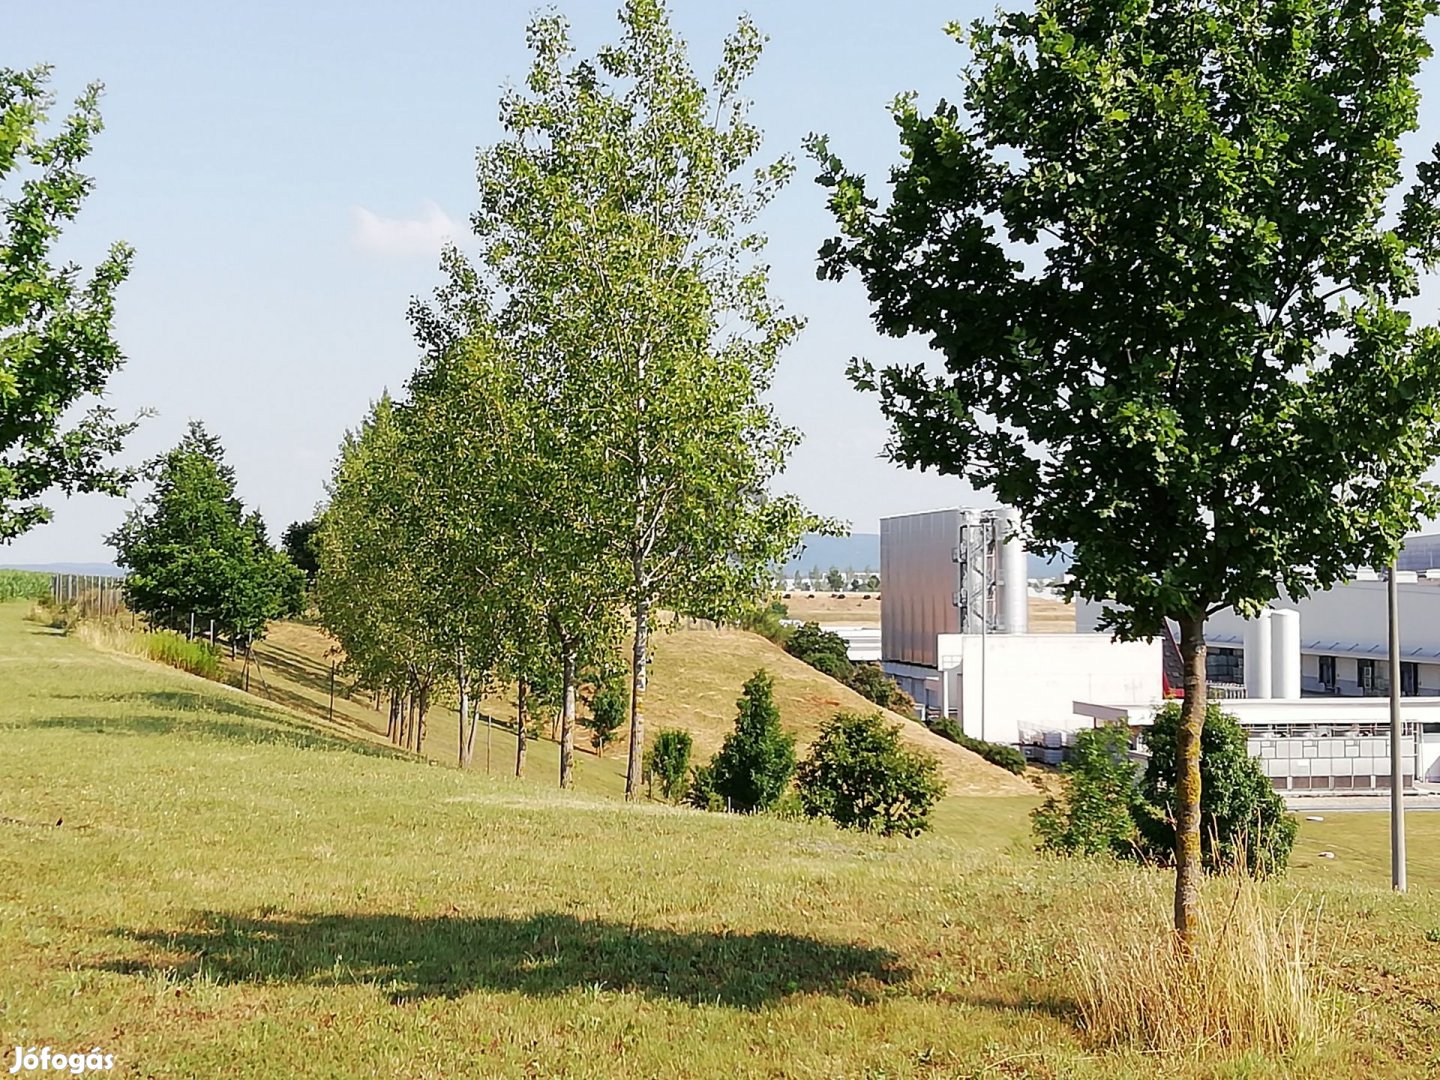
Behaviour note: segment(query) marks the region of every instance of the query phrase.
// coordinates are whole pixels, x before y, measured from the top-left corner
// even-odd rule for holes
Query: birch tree
[[[741,89],[761,54],[762,36],[747,19],[725,40],[718,70],[708,82],[696,77],[661,0],[627,0],[620,13],[620,39],[588,59],[576,59],[566,21],[558,15],[540,16],[528,28],[533,64],[524,85],[503,96],[500,116],[506,137],[478,155],[480,205],[472,220],[480,251],[476,279],[494,283],[499,337],[520,354],[549,358],[531,385],[570,460],[584,464],[563,479],[568,507],[582,509],[586,599],[630,612],[633,632],[631,714],[627,797],[639,791],[643,756],[646,671],[657,610],[726,618],[765,587],[769,566],[796,546],[801,532],[817,525],[794,499],[768,494],[796,439],[764,401],[779,355],[801,326],[771,298],[756,217],[794,172],[789,158],[756,165],[761,139]],[[573,715],[573,663],[566,708]]]

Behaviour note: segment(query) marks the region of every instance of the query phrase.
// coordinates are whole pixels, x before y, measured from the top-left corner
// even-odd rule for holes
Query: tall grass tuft
[[[222,680],[222,669],[218,651],[204,640],[189,640],[182,634],[172,631],[133,632],[107,622],[85,620],[70,625],[69,632],[94,647],[109,651],[126,653],[168,665],[211,680]]]
[[[50,597],[52,576],[42,572],[13,570],[0,570],[0,602],[23,599],[37,601]]]
[[[149,658],[209,679],[218,680],[221,676],[221,666],[218,651],[207,642],[200,640],[190,640],[176,631],[155,631],[138,635],[142,646]]]
[[[1154,875],[1136,873],[1146,916],[1117,918],[1113,912],[1082,921],[1078,928],[1073,976],[1082,1027],[1095,1042],[1107,1046],[1128,1045],[1159,1053],[1212,1053],[1217,1051],[1286,1053],[1311,1049],[1318,1045],[1330,1016],[1317,975],[1314,914],[1291,905],[1279,910],[1269,901],[1265,887],[1240,871],[1209,883],[1202,897],[1192,953],[1186,955],[1162,914],[1168,907],[1168,892]]]

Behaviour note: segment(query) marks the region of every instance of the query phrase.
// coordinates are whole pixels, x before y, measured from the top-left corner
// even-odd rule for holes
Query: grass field
[[[1319,1050],[1288,1059],[1207,1055],[1167,1058],[1091,1045],[1077,1029],[1068,973],[1077,923],[1165,919],[1165,875],[1037,857],[1025,842],[1030,798],[947,798],[933,834],[914,842],[880,840],[817,825],[634,805],[421,763],[236,692],[141,660],[103,654],[22,619],[23,604],[0,606],[0,979],[0,1050],[8,1070],[14,1045],[105,1051],[122,1077],[612,1077],[1421,1077],[1440,1071],[1440,815],[1411,815],[1411,896],[1388,893],[1384,815],[1350,814],[1304,823],[1292,874],[1271,887],[1276,901],[1318,912],[1319,951],[1336,1019]]]

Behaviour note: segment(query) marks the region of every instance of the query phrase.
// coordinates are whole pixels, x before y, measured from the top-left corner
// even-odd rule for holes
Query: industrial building
[[[1096,631],[1102,605],[1076,603],[1076,634],[1028,634],[1026,556],[1015,511],[954,508],[881,519],[881,569],[885,585],[879,653],[882,665],[927,715],[953,716],[972,737],[1020,746],[1047,760],[1057,760],[1075,731],[1102,722],[1125,722],[1142,733],[1164,696],[1167,641],[1119,643]],[[1295,792],[1375,792],[1390,784],[1385,581],[1361,569],[1352,582],[1299,600],[1281,599],[1250,621],[1229,610],[1211,617],[1206,632],[1212,688],[1246,729],[1250,748],[1278,789]],[[1397,577],[1403,654],[1401,669],[1405,784],[1440,782],[1440,568],[1440,535],[1408,540]]]
[[[1016,512],[1006,508],[987,510],[952,508],[881,519],[881,574],[885,584],[880,640],[881,665],[928,715],[953,717],[971,737],[1018,745],[1036,745],[1094,722],[1074,712],[1074,701],[1158,701],[1161,693],[1162,656],[1160,643],[1117,643],[1095,634],[1028,634],[1027,558]]]
[[[1226,699],[1225,706],[1246,727],[1251,748],[1278,789],[1290,791],[1363,792],[1389,789],[1390,782],[1388,698],[1390,686],[1386,583],[1375,570],[1357,569],[1351,581],[1299,599],[1283,596],[1250,620],[1229,609],[1212,615],[1206,624],[1207,672],[1213,691]],[[1397,571],[1403,769],[1406,785],[1440,782],[1440,570],[1425,567]],[[1440,536],[1409,537],[1397,562],[1413,567],[1440,559]],[[1111,709],[1093,701],[1076,704],[1082,712],[1096,719],[1140,718],[1146,707]],[[1102,605],[1078,602],[1077,630],[1095,630]]]

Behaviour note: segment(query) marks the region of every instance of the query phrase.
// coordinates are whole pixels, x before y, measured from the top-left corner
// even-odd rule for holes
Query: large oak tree
[[[884,207],[823,141],[813,142],[841,235],[822,249],[822,275],[859,273],[884,333],[924,335],[940,364],[853,367],[856,385],[878,394],[899,462],[963,476],[1021,509],[1038,548],[1073,543],[1071,594],[1108,601],[1108,623],[1121,638],[1152,637],[1167,619],[1179,624],[1186,697],[1178,744],[1176,930],[1189,940],[1200,871],[1198,752],[1206,699],[1204,627],[1208,615],[1230,606],[1249,613],[1285,590],[1296,596],[1340,582],[1356,564],[1385,565],[1436,493],[1422,477],[1436,456],[1440,375],[1435,328],[1418,325],[1405,308],[1436,256],[1440,173],[1432,157],[1418,164],[1418,182],[1403,195],[1400,142],[1417,127],[1417,71],[1431,52],[1421,32],[1431,0],[1111,0],[1040,0],[1036,7],[950,31],[969,48],[962,101],[925,113],[907,96],[893,108],[903,150]]]

